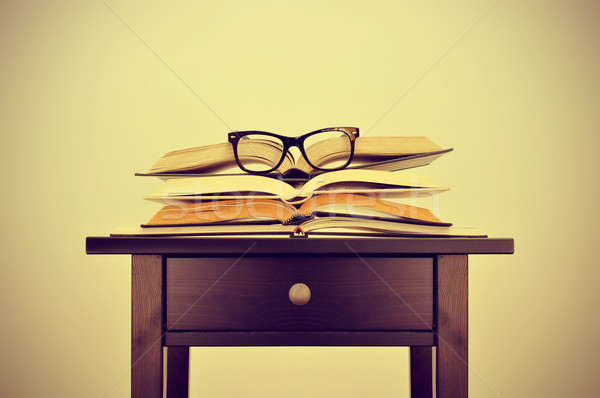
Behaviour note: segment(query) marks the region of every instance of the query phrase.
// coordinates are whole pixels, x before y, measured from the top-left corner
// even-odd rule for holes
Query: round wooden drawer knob
[[[311,292],[308,286],[302,283],[295,283],[289,290],[288,295],[290,300],[294,305],[301,306],[307,304],[311,297]]]

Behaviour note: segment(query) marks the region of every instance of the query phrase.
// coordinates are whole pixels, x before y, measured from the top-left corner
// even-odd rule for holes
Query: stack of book
[[[406,236],[440,237],[445,236],[478,237],[485,236],[478,228],[460,228],[439,219],[431,209],[415,205],[419,197],[436,195],[447,190],[424,176],[405,172],[404,170],[428,164],[453,149],[443,149],[425,137],[361,137],[356,139],[353,156],[349,165],[343,169],[327,171],[313,167],[302,157],[296,162],[288,153],[275,171],[260,175],[250,174],[240,169],[239,155],[231,142],[171,152],[160,158],[148,172],[138,175],[159,177],[163,182],[159,188],[145,199],[160,203],[162,207],[149,221],[137,228],[120,228],[112,232],[112,236],[202,236],[279,235],[295,237],[304,237],[313,235]],[[329,145],[316,146],[305,149],[305,156],[314,159],[316,155],[324,158],[337,151],[332,140]],[[257,140],[253,140],[250,149],[255,156],[252,162],[274,164],[277,160],[268,159]],[[321,154],[307,154],[311,150],[320,149]],[[265,145],[263,149],[273,149]]]

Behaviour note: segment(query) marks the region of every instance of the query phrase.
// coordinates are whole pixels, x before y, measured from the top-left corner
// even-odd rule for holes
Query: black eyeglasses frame
[[[291,147],[297,147],[308,164],[313,168],[320,171],[334,171],[344,169],[352,162],[354,153],[355,141],[359,136],[359,128],[353,127],[330,127],[317,130],[295,137],[290,137],[264,131],[253,130],[243,131],[236,131],[228,133],[228,140],[232,145],[235,158],[237,164],[242,170],[251,174],[266,174],[274,171],[280,167],[286,155]],[[308,158],[305,151],[304,144],[305,140],[310,136],[329,131],[338,131],[347,135],[350,140],[350,154],[347,162],[341,166],[334,168],[322,168],[315,165]],[[237,148],[241,138],[253,134],[260,134],[274,137],[280,140],[283,144],[282,154],[280,159],[275,166],[270,169],[262,171],[255,171],[246,169],[243,165],[239,158]]]

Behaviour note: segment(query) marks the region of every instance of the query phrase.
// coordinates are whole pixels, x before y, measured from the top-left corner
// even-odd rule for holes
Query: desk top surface
[[[271,255],[320,256],[333,255],[337,256],[352,255],[408,255],[459,254],[511,254],[515,251],[513,238],[434,238],[386,237],[370,238],[354,237],[332,238],[281,238],[253,237],[246,237],[86,237],[86,254],[148,254],[171,255]]]

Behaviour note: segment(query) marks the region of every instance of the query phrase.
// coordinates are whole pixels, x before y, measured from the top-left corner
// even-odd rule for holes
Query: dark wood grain
[[[163,262],[161,256],[145,255],[134,255],[132,261],[132,333],[131,362],[131,390],[133,398],[162,398],[163,388],[163,350],[162,346],[163,318],[162,306],[163,300]]]
[[[433,326],[433,258],[293,258],[283,257],[221,258],[168,258],[167,263],[167,329],[172,330],[361,330],[430,330]],[[288,296],[289,287],[299,282],[306,284],[311,290],[311,300],[303,306],[293,305]]]
[[[468,264],[466,255],[442,255],[437,257],[437,347],[436,351],[437,367],[437,397],[442,398],[466,398],[468,394]]]
[[[159,398],[163,392],[163,346],[167,346],[167,394],[169,398],[188,396],[189,346],[411,346],[411,385],[413,397],[432,397],[431,356],[432,346],[436,346],[436,378],[437,398],[462,398],[468,395],[468,275],[467,254],[511,254],[514,250],[513,239],[473,238],[259,238],[189,237],[185,238],[113,237],[87,237],[85,250],[90,254],[132,254],[132,398]],[[287,289],[298,281],[311,287],[311,299],[305,306],[295,306],[287,299]],[[166,322],[173,329],[165,332]],[[167,261],[170,275],[167,281]]]
[[[433,396],[432,354],[432,347],[416,346],[412,346],[410,349],[410,369],[411,391],[411,398],[432,398]]]
[[[214,332],[168,332],[165,336],[165,346],[229,346],[233,347],[252,346],[377,346],[381,347],[388,346],[409,346],[413,345],[434,346],[434,332],[347,332],[340,331],[322,332],[268,332],[238,332],[216,331]]]
[[[86,250],[88,254],[137,254],[216,255],[273,255],[277,254],[295,256],[354,256],[355,254],[377,256],[403,255],[416,254],[420,255],[435,254],[512,254],[514,250],[514,240],[509,238],[362,238],[358,237],[330,238],[269,238],[248,236],[239,238],[228,237],[87,237],[86,242]]]
[[[167,386],[166,391],[167,398],[187,398],[189,390],[189,347],[167,347]]]

